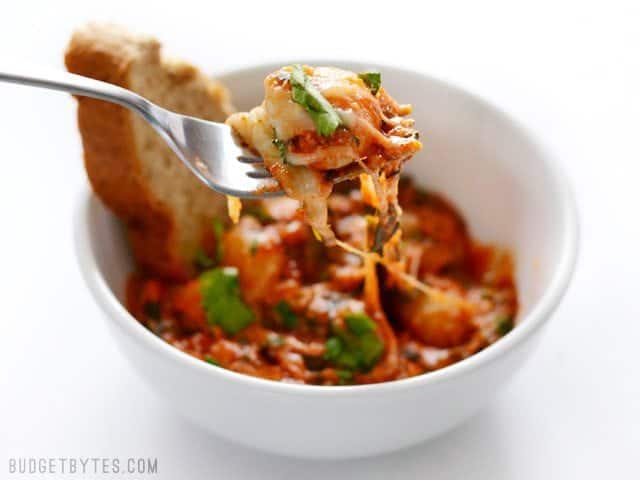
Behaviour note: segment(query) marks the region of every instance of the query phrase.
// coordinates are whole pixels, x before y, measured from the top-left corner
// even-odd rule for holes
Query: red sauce
[[[241,303],[251,312],[252,322],[232,333],[206,311],[203,275],[179,285],[133,273],[126,292],[128,309],[142,324],[169,343],[187,353],[222,368],[267,379],[322,385],[369,383],[394,380],[422,374],[453,364],[485,348],[512,329],[518,305],[509,253],[471,240],[464,222],[452,206],[441,197],[420,190],[407,180],[403,180],[400,190],[402,237],[397,253],[403,260],[404,270],[424,282],[470,304],[471,310],[439,304],[405,285],[379,265],[373,291],[366,284],[362,258],[336,247],[328,247],[317,241],[300,212],[287,199],[267,200],[248,204],[239,224],[226,226],[221,237],[212,232],[202,241],[206,261],[202,271],[229,265],[237,269]],[[370,213],[357,187],[341,185],[329,200],[330,222],[338,238],[359,248],[366,248],[370,231],[365,215]],[[366,317],[363,328],[353,329],[349,319]],[[371,331],[359,331],[370,325]]]

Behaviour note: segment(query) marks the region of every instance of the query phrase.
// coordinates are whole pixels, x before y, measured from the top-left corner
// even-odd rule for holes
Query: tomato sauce
[[[295,201],[284,197],[246,203],[240,223],[233,225],[215,221],[195,260],[200,273],[188,282],[175,284],[134,272],[128,284],[127,309],[149,330],[177,348],[216,367],[272,380],[321,385],[345,385],[389,381],[424,374],[464,359],[490,345],[513,328],[518,305],[510,254],[500,248],[478,244],[470,237],[463,219],[444,198],[417,188],[411,181],[403,178],[399,191],[402,236],[393,247],[396,267],[457,301],[445,303],[412,288],[382,265],[368,265],[362,257],[336,246],[329,247],[316,239]],[[363,251],[371,247],[373,213],[354,182],[339,185],[329,200],[329,220],[337,238]]]

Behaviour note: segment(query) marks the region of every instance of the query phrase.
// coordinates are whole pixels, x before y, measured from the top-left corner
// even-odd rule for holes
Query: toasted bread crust
[[[183,280],[193,273],[191,253],[182,248],[176,211],[154,192],[143,166],[136,138],[135,114],[117,105],[84,97],[78,97],[78,122],[84,150],[84,162],[91,185],[101,200],[125,223],[133,253],[140,269],[170,279]],[[176,89],[186,82],[201,82],[204,95],[220,113],[214,120],[223,120],[232,111],[226,90],[216,82],[205,77],[189,65],[163,60],[160,55],[160,45],[152,38],[133,35],[117,27],[101,25],[90,25],[79,30],[73,35],[64,58],[68,71],[135,90],[131,77],[133,67],[142,68],[147,64],[160,65],[161,72]],[[194,191],[203,188],[193,176]],[[217,194],[211,193],[211,203],[219,202]]]

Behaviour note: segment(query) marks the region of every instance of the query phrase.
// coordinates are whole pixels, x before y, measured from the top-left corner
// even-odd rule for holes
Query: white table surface
[[[1,222],[0,285],[0,477],[7,477],[9,457],[116,457],[157,456],[159,472],[153,479],[283,478],[336,479],[342,478],[531,479],[640,478],[640,254],[640,29],[640,9],[631,2],[608,1],[596,9],[585,2],[473,2],[391,3],[386,7],[375,2],[310,2],[279,6],[269,1],[250,7],[244,2],[208,2],[201,6],[186,0],[165,8],[130,1],[86,2],[56,1],[4,3],[0,21],[0,64],[13,57],[52,67],[60,66],[65,43],[73,27],[89,19],[114,20],[159,36],[172,51],[215,72],[266,59],[330,57],[363,59],[405,65],[448,79],[488,98],[533,128],[562,159],[574,183],[581,214],[582,244],[577,272],[565,300],[548,327],[541,347],[513,382],[484,412],[451,433],[412,449],[372,459],[335,462],[312,462],[275,457],[234,446],[197,430],[166,409],[136,378],[108,335],[99,311],[80,279],[73,252],[71,222],[74,200],[86,185],[72,99],[65,95],[0,84],[0,216]],[[343,15],[357,19],[334,24]]]

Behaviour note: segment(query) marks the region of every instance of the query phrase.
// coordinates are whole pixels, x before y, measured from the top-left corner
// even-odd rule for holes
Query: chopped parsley
[[[204,358],[205,361],[210,364],[216,366],[220,367],[220,363],[215,359],[209,355],[206,355]]]
[[[207,269],[212,268],[215,264],[214,260],[209,257],[205,251],[201,249],[197,251],[194,261],[195,265],[199,268],[203,270]]]
[[[219,325],[227,334],[235,334],[253,322],[255,318],[253,312],[241,299],[237,269],[232,267],[226,268],[215,268],[204,273],[199,277],[202,300],[202,304],[206,314],[207,320],[210,325]]]
[[[345,316],[345,322],[351,332],[359,336],[363,335],[367,333],[375,331],[375,324],[366,313],[352,313]]]
[[[279,315],[283,325],[286,329],[292,330],[297,326],[298,322],[298,318],[289,305],[286,301],[282,300],[274,307],[275,312]]]
[[[384,351],[384,344],[375,331],[375,323],[365,313],[354,313],[344,317],[346,328],[334,328],[334,335],[328,339],[325,345],[325,353],[324,358],[342,369],[368,371],[374,366]]]
[[[353,372],[349,370],[336,370],[336,374],[338,377],[340,386],[351,382],[353,378]]]
[[[514,326],[514,321],[512,316],[506,315],[500,315],[496,320],[495,333],[500,336],[504,336],[512,330]]]
[[[342,343],[338,337],[331,337],[326,341],[325,348],[325,353],[324,357],[328,360],[336,360],[339,356],[343,349]]]
[[[279,155],[284,164],[287,164],[287,144],[282,140],[278,138],[274,127],[273,131],[273,135],[272,144],[278,149]]]
[[[376,95],[381,85],[381,74],[378,72],[364,72],[357,75],[361,78],[370,90],[373,95]]]
[[[255,239],[253,239],[250,244],[249,248],[249,252],[251,256],[255,256],[256,253],[259,247],[259,242]]]
[[[303,69],[300,65],[294,65],[291,73],[289,79],[291,86],[292,100],[302,106],[311,117],[319,134],[325,137],[331,136],[342,123],[340,118],[336,111],[333,107],[319,91],[312,85]]]

